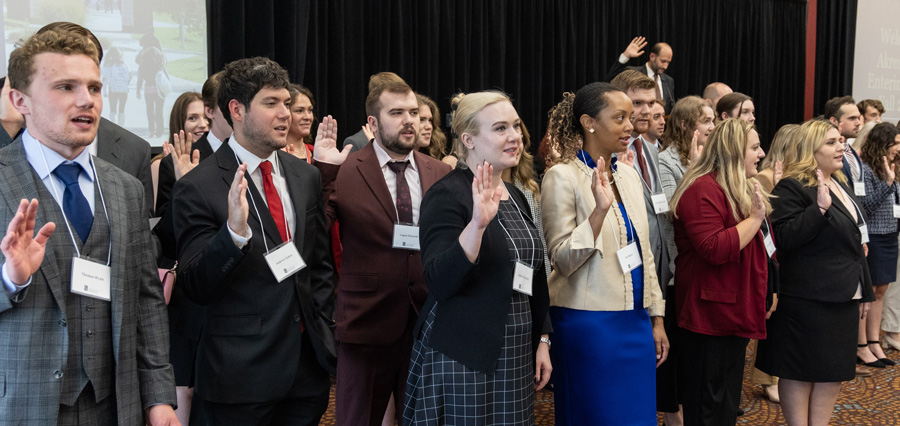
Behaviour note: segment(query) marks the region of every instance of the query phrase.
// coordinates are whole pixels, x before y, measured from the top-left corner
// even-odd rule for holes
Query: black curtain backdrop
[[[546,130],[547,111],[561,99],[561,94],[602,78],[633,36],[644,35],[651,44],[663,40],[673,45],[674,57],[668,72],[675,79],[676,97],[701,93],[708,82],[721,81],[754,98],[760,132],[765,146],[780,125],[803,121],[803,97],[806,0],[725,1],[721,0],[643,0],[621,1],[570,0],[321,0],[209,0],[210,72],[218,71],[230,60],[255,55],[270,56],[288,69],[293,79],[311,88],[316,97],[317,115],[330,114],[338,120],[341,139],[357,131],[365,121],[364,102],[369,75],[382,71],[394,71],[417,91],[435,99],[444,117],[449,110],[449,99],[455,92],[500,89],[510,94],[536,145]],[[840,0],[820,1],[820,10],[829,10],[836,17],[844,13]],[[827,81],[849,88],[849,75],[845,84],[826,76]],[[630,65],[644,64],[649,53],[649,45],[644,56]],[[836,33],[820,30],[819,35],[829,39]]]
[[[818,116],[823,113],[825,104],[830,98],[848,95],[852,95],[852,88],[858,0],[818,0],[816,48],[814,106],[814,115]]]

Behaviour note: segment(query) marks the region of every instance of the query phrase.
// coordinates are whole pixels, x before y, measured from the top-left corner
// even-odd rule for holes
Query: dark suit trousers
[[[682,398],[684,426],[711,426],[732,425],[736,423],[739,406],[746,349],[749,339],[735,336],[710,336],[681,329],[679,340],[679,362],[678,383]]]
[[[117,407],[115,393],[111,393],[109,396],[97,403],[92,385],[88,383],[76,400],[74,406],[60,405],[57,426],[79,426],[83,425],[110,426],[114,426],[118,424],[117,413]]]
[[[394,396],[396,412],[398,416],[402,413],[412,345],[412,332],[417,317],[410,306],[410,313],[407,327],[400,340],[394,344],[386,346],[367,345],[338,342],[337,350],[336,401],[336,426],[380,426],[392,392]]]
[[[279,425],[300,426],[317,426],[328,405],[330,386],[330,376],[317,362],[314,350],[307,333],[303,332],[300,365],[292,387],[286,396],[280,400],[255,403],[234,404],[220,403],[203,400],[200,408],[206,425],[244,425],[275,426]],[[202,395],[196,395],[194,401],[202,397]],[[192,411],[198,408],[195,402]]]

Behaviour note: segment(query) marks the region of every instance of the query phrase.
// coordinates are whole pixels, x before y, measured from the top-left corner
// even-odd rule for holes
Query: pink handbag
[[[176,269],[178,265],[177,260],[175,264],[171,269],[158,268],[159,277],[162,283],[164,288],[164,292],[165,302],[168,305],[170,301],[172,292],[176,278],[177,274]]]

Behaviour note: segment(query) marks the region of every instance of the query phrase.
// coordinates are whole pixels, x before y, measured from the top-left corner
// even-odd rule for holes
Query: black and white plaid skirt
[[[428,346],[429,339],[435,314],[440,304],[435,304],[429,313],[423,328],[422,337],[416,341],[413,348],[407,385],[407,397],[403,414],[403,425],[534,425],[534,362],[531,347],[531,313],[528,296],[514,291],[506,322],[504,340],[495,374],[486,374],[471,369]]]

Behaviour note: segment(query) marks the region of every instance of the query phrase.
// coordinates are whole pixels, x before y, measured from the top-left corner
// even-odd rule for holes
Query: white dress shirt
[[[662,76],[660,76],[658,80],[655,81],[659,89],[662,99],[665,99],[665,93],[663,87]],[[652,79],[653,79],[656,74],[649,66],[648,64],[645,64],[645,70],[647,75]]]

